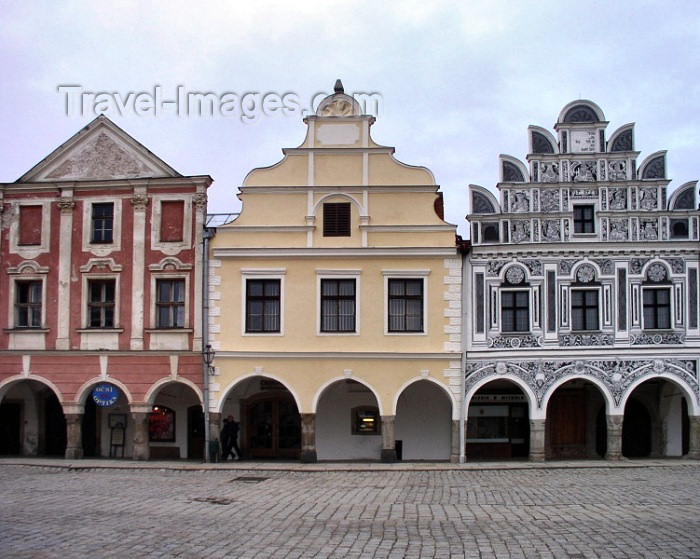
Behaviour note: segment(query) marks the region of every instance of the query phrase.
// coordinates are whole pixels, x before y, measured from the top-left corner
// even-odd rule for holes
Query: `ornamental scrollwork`
[[[669,258],[664,260],[669,264],[670,268],[671,266],[672,273],[677,274],[684,273],[686,269],[684,260],[680,258]]]
[[[146,210],[148,203],[148,196],[144,194],[136,194],[131,197],[131,202],[135,210]]]
[[[499,336],[497,337],[489,337],[487,340],[488,347],[496,349],[512,349],[536,347],[542,347],[542,338],[533,336]]]
[[[548,391],[562,378],[591,377],[599,380],[608,390],[614,401],[616,406],[620,405],[632,385],[642,378],[668,374],[675,376],[697,397],[699,386],[697,364],[693,359],[641,359],[623,360],[618,358],[610,360],[543,361],[539,360],[523,361],[471,362],[467,364],[465,372],[465,394],[484,379],[497,378],[506,375],[510,375],[520,379],[531,389],[536,398],[537,407],[541,409]]]
[[[507,282],[513,285],[517,285],[522,283],[525,278],[525,273],[523,269],[519,266],[515,265],[508,268],[505,274],[505,278]]]
[[[592,265],[584,264],[577,269],[576,276],[577,281],[581,283],[589,283],[595,280],[595,270]]]
[[[612,335],[604,334],[567,334],[559,337],[559,345],[565,347],[594,346],[610,346],[614,345],[614,338]]]
[[[641,258],[633,258],[629,260],[630,270],[630,274],[641,274],[643,268],[646,263],[650,261],[649,257],[645,259]]]
[[[653,334],[648,334],[633,335],[631,338],[631,345],[681,345],[685,343],[685,335],[681,333],[659,334],[661,333]]]
[[[646,275],[648,280],[654,282],[660,282],[665,280],[667,276],[667,271],[664,265],[659,263],[655,263],[650,265],[647,271]]]
[[[507,261],[495,260],[489,260],[487,268],[487,276],[492,277],[496,277],[500,275],[501,270],[507,263]]]

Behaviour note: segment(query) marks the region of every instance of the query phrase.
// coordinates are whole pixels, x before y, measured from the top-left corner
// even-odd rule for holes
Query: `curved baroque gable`
[[[642,179],[665,179],[665,155],[659,155],[647,163],[644,168],[642,176]]]
[[[478,214],[491,214],[496,213],[496,209],[490,200],[484,194],[477,192],[472,192],[472,212]]]
[[[525,182],[525,179],[520,169],[513,163],[509,161],[502,161],[503,169],[503,178],[504,182]]]
[[[532,154],[555,154],[554,148],[549,140],[542,134],[538,132],[532,131]]]
[[[633,137],[632,128],[623,132],[614,139],[611,147],[610,152],[616,152],[633,151]]]
[[[564,123],[592,123],[599,122],[599,119],[595,111],[589,105],[579,104],[568,110],[563,120]]]

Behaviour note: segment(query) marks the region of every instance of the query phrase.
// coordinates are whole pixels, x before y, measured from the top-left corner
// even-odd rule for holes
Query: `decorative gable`
[[[100,180],[135,178],[176,177],[181,175],[104,116],[100,116],[25,174],[16,182],[31,182]]]

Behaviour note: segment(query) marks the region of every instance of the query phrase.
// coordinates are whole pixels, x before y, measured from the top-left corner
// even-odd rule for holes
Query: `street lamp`
[[[203,352],[203,358],[206,365],[207,365],[209,374],[213,374],[213,369],[212,364],[215,357],[215,352],[212,348],[211,344],[207,344]]]

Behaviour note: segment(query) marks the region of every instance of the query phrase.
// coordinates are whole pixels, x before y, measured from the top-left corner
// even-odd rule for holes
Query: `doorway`
[[[244,403],[246,424],[245,429],[245,444],[247,452],[251,458],[283,458],[298,459],[301,451],[301,425],[300,416],[295,402],[291,395],[283,394],[266,394],[251,398]]]

